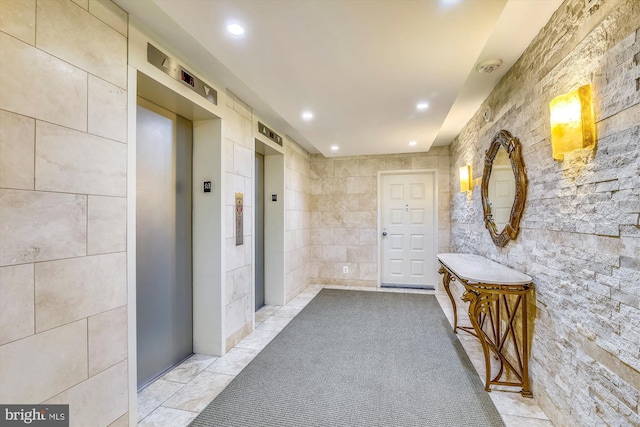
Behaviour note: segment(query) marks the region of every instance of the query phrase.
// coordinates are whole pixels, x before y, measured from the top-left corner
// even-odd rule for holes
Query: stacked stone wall
[[[640,425],[639,407],[640,393],[640,0],[600,0],[589,12],[583,0],[567,0],[561,6],[451,145],[451,245],[453,251],[480,254],[531,275],[536,285],[534,310],[536,316],[530,366],[534,393],[556,426],[605,426]],[[522,145],[528,180],[527,198],[519,236],[504,248],[496,248],[484,226],[480,189],[486,151],[494,135],[503,128],[519,138]],[[548,104],[552,98],[588,83],[592,84],[598,137],[596,147],[577,150],[558,163],[552,159]],[[456,191],[458,166],[473,164],[475,188],[470,196]],[[489,106],[496,117],[487,124],[480,113]]]

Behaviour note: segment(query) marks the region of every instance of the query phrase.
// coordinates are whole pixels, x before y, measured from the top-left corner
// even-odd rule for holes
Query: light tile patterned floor
[[[226,386],[309,302],[323,288],[332,288],[383,292],[422,293],[435,294],[444,312],[452,324],[453,313],[450,301],[444,292],[408,289],[369,288],[311,285],[285,306],[265,306],[256,313],[256,330],[223,356],[219,357],[195,354],[138,394],[138,427],[186,427]],[[523,398],[519,393],[493,391],[490,395],[507,427],[554,427],[551,422],[534,399]],[[473,337],[460,332],[458,337],[484,382],[484,360],[480,343]],[[465,324],[464,308],[458,307],[459,323]]]

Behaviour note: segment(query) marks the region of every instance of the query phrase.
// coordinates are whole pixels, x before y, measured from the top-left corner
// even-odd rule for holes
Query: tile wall
[[[310,258],[310,219],[311,215],[310,190],[310,155],[296,143],[288,138],[285,138],[285,298],[287,303],[309,284]]]
[[[254,193],[255,141],[252,124],[253,115],[251,107],[227,90],[227,106],[229,110],[223,125],[226,191],[225,234],[226,271],[225,284],[226,306],[226,349],[230,349],[253,331],[254,298],[253,294],[254,278],[253,261]],[[309,284],[309,270],[310,178],[309,154],[290,138],[284,137],[285,159],[285,297],[288,302]],[[235,246],[235,192],[241,192],[244,196],[244,245]]]
[[[71,426],[103,425],[126,426],[128,410],[126,272],[127,92],[127,14],[108,0],[1,0],[0,15],[0,403],[70,403]]]
[[[422,169],[437,170],[438,190],[438,252],[449,252],[449,147],[434,147],[426,153],[327,158],[321,155],[312,155],[310,160],[311,174],[311,223],[309,252],[311,261],[310,274],[312,283],[351,286],[377,286],[379,271],[377,263],[378,255],[377,205],[378,201],[377,176],[379,171]],[[349,267],[349,274],[342,273],[345,265]]]
[[[253,135],[251,108],[231,92],[227,92],[227,113],[223,124],[225,172],[225,212],[224,219],[226,264],[225,269],[225,334],[227,351],[233,347],[253,330],[254,301],[253,296],[253,205],[255,141]],[[243,213],[243,245],[236,245],[235,202],[235,193],[242,193],[244,206]]]

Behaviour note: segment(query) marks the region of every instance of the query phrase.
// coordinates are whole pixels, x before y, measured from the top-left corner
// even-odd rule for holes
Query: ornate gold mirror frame
[[[516,238],[519,231],[519,224],[523,213],[526,197],[526,190],[527,184],[526,173],[521,151],[520,141],[505,130],[501,130],[494,137],[489,148],[485,154],[485,160],[481,192],[485,226],[489,231],[492,239],[495,244],[500,247],[504,247],[511,240]],[[498,230],[494,221],[489,198],[489,182],[492,170],[494,160],[501,146],[508,153],[515,179],[515,195],[513,204],[511,209],[509,221],[501,232]]]

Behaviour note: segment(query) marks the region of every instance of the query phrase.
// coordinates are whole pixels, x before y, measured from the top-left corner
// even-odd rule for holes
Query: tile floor
[[[435,294],[444,312],[452,323],[452,308],[446,293],[433,291],[400,289],[384,289],[311,285],[285,306],[265,306],[256,313],[256,330],[248,336],[222,357],[195,354],[159,379],[138,394],[138,427],[178,427],[187,426],[226,386],[302,309],[323,287],[330,288],[386,292],[419,293]],[[507,427],[554,427],[551,422],[534,399],[524,398],[517,393],[493,391],[490,395]],[[477,339],[464,333],[459,333],[458,337],[484,382],[484,361],[481,347]],[[459,324],[465,324],[464,309],[458,308]]]

